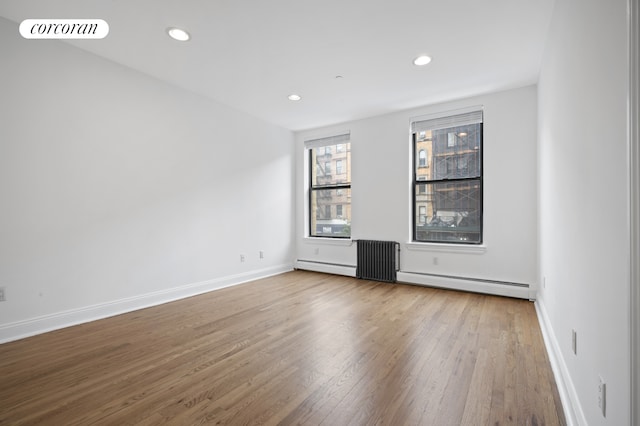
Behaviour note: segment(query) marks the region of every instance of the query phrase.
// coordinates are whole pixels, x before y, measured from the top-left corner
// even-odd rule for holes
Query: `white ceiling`
[[[537,81],[546,36],[555,0],[174,0],[0,0],[0,15],[17,23],[30,18],[93,18],[108,21],[110,34],[103,40],[77,40],[69,42],[78,47],[293,130],[301,130],[473,95],[532,84]],[[172,25],[190,31],[192,39],[185,43],[170,40],[165,31]],[[424,67],[413,66],[412,59],[423,53],[433,57],[432,63]],[[302,95],[302,101],[291,102],[286,97],[293,92]]]

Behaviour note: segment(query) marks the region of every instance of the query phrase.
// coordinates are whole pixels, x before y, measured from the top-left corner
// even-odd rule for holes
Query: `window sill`
[[[350,238],[334,238],[312,237],[305,237],[304,242],[308,244],[321,244],[325,245],[344,246],[350,246],[353,244],[353,240]]]
[[[484,254],[487,250],[487,246],[483,244],[479,245],[459,244],[440,244],[430,243],[408,242],[404,244],[408,250],[422,251],[439,252],[474,254]]]

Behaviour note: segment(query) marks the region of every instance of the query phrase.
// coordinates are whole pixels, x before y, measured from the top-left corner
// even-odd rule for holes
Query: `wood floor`
[[[395,284],[387,284],[301,271],[294,272],[123,315],[0,345],[0,424],[86,425],[91,424],[122,425],[260,424],[353,425],[560,425],[565,423],[550,365],[545,351],[533,304],[527,301]]]

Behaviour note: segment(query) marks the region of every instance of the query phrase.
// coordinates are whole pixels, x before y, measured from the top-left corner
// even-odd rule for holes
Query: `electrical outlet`
[[[599,380],[598,385],[598,406],[600,409],[602,413],[603,417],[606,417],[606,384],[601,376],[599,376],[598,379]]]
[[[259,251],[259,258],[262,259],[264,258],[264,253],[263,251]]]
[[[242,254],[240,254],[240,262],[244,262],[245,260],[245,256]]]
[[[437,265],[439,264],[439,260],[438,257],[433,257],[433,265]]]
[[[0,287],[0,302],[5,301],[6,301],[6,294],[5,287]]]
[[[314,255],[318,255],[319,253],[319,248],[315,248],[314,251]]]
[[[577,355],[577,333],[576,331],[572,329],[572,350],[575,355]]]

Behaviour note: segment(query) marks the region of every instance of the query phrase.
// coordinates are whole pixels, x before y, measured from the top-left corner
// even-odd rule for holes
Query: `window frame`
[[[342,168],[351,169],[350,156],[351,149],[346,148],[347,144],[350,144],[350,133],[330,137],[317,139],[309,141],[305,141],[305,149],[309,152],[307,153],[308,175],[309,183],[307,189],[308,189],[307,206],[308,210],[307,219],[308,228],[307,237],[310,238],[342,240],[347,240],[351,239],[351,230],[348,235],[330,234],[315,235],[315,230],[312,228],[313,224],[313,215],[316,214],[318,209],[314,212],[313,207],[313,193],[316,191],[331,190],[335,190],[337,195],[342,192],[339,196],[349,198],[348,203],[340,202],[344,213],[345,210],[344,204],[350,204],[351,181],[338,181],[328,184],[314,184],[314,179],[313,150],[324,147],[324,155],[327,155],[326,147],[341,145],[342,149],[336,149],[336,154],[345,154],[345,159],[349,164],[342,164]],[[339,143],[334,139],[340,138]],[[332,153],[331,147],[329,153]],[[352,223],[349,222],[349,228]],[[323,146],[323,141],[326,141]]]
[[[419,152],[417,148],[418,138],[422,130],[413,129],[413,124],[423,120],[418,119],[412,120],[411,138],[412,142],[412,167],[411,192],[412,196],[411,201],[412,204],[411,209],[412,214],[411,223],[411,243],[422,244],[473,246],[482,246],[485,240],[484,229],[484,117],[482,112],[482,108],[475,108],[470,110],[472,112],[480,112],[481,118],[479,124],[479,132],[480,136],[479,145],[479,176],[475,177],[432,179],[427,180],[423,179],[418,180],[418,169],[424,166],[419,166]],[[419,222],[418,214],[420,206],[417,206],[418,185],[425,185],[425,193],[427,184],[434,185],[440,183],[455,183],[478,181],[479,185],[478,193],[479,201],[479,237],[478,241],[436,240],[422,240],[418,239],[418,231],[417,226]],[[461,114],[460,112],[449,112],[451,113],[438,115],[438,117],[445,120],[449,117],[454,117]],[[459,126],[458,124],[450,124],[451,128]],[[446,129],[450,127],[442,127],[439,129]],[[447,147],[450,148],[449,143],[447,139]]]

